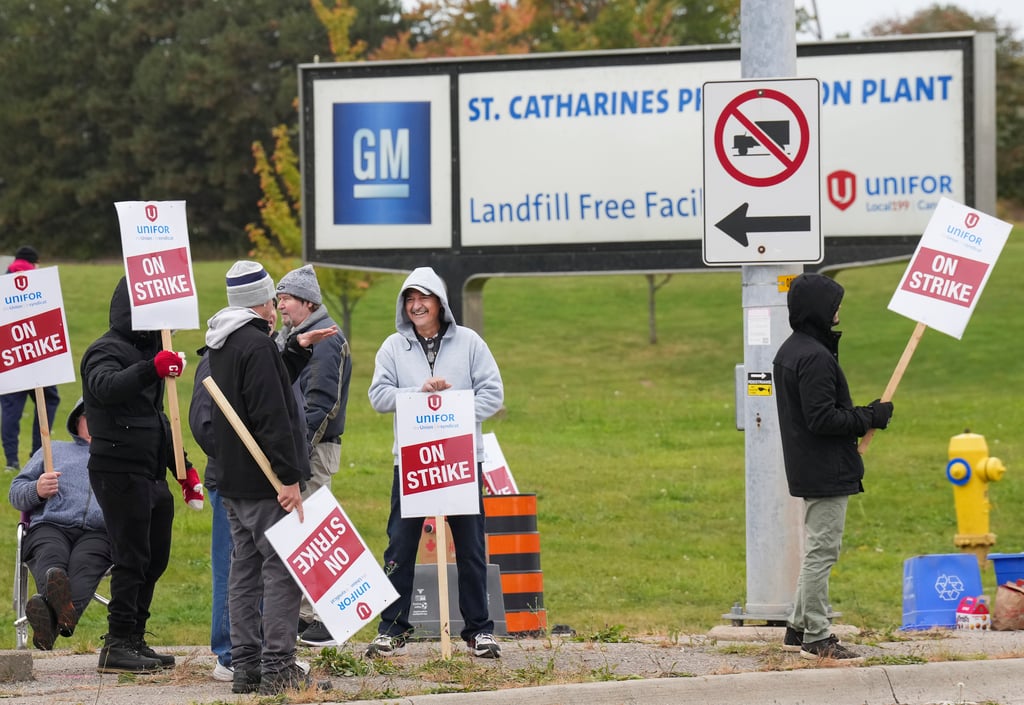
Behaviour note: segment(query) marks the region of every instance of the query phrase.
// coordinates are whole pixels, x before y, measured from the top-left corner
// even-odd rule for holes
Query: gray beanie
[[[312,265],[308,264],[300,268],[293,270],[282,277],[277,287],[277,294],[286,294],[318,305],[322,304],[321,292],[315,272]]]
[[[245,260],[235,262],[226,274],[227,297],[229,306],[244,307],[252,307],[262,305],[275,298],[274,284],[272,279],[265,269],[259,263]]]

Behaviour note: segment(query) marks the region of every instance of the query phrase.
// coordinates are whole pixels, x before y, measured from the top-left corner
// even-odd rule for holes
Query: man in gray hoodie
[[[102,512],[93,494],[89,479],[88,468],[90,435],[84,412],[84,403],[80,398],[67,418],[67,429],[73,440],[51,442],[53,472],[46,472],[42,449],[36,451],[21,472],[13,479],[9,492],[9,500],[13,507],[28,516],[29,526],[23,542],[23,559],[27,562],[39,591],[26,603],[26,616],[33,631],[33,645],[40,650],[51,650],[58,634],[70,637],[104,575],[111,565],[111,547]]]
[[[391,334],[378,349],[369,394],[371,405],[379,413],[395,413],[397,394],[411,392],[439,392],[449,389],[474,390],[477,477],[482,495],[483,421],[502,408],[503,385],[497,364],[484,340],[472,329],[457,325],[449,306],[445,284],[431,268],[422,266],[414,270],[401,286],[396,303],[396,333]],[[400,504],[399,451],[396,440],[394,447],[394,475],[387,532],[390,541],[383,558],[399,598],[382,612],[377,636],[364,653],[368,657],[387,657],[404,651],[407,638],[413,629],[409,621],[416,556],[424,518],[402,518]],[[460,635],[474,655],[483,658],[499,658],[502,650],[494,638],[487,600],[484,520],[482,497],[478,514],[448,517],[455,547],[458,574],[459,606],[465,625]]]

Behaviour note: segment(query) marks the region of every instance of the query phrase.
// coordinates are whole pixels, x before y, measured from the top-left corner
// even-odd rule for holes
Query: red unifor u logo
[[[431,394],[427,400],[428,407],[433,411],[437,411],[441,408],[442,404],[442,399],[441,395],[435,394]]]
[[[28,276],[21,274],[14,277],[14,284],[16,288],[20,291],[25,291],[28,287],[29,283]]]
[[[836,207],[841,210],[845,210],[852,205],[856,197],[856,176],[852,172],[845,170],[838,170],[829,174],[827,178],[827,192],[830,202]]]
[[[965,217],[965,225],[967,229],[971,229],[975,227],[980,220],[980,215],[975,212],[968,212]]]
[[[145,215],[147,219],[151,222],[155,222],[158,217],[158,207],[154,204],[147,204],[145,207]]]

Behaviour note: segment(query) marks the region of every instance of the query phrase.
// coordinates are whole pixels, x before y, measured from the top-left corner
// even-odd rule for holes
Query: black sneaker
[[[133,645],[130,639],[117,637],[108,634],[101,637],[105,643],[100,651],[97,671],[101,673],[148,673],[162,669],[161,661],[140,655]]]
[[[255,664],[253,667],[249,668],[233,664],[232,694],[244,694],[257,692],[261,684],[261,672],[259,664]]]
[[[303,632],[299,635],[299,642],[305,645],[317,647],[336,646],[340,644],[331,634],[324,624],[317,619]]]
[[[501,649],[491,633],[478,633],[473,638],[468,645],[476,657],[494,659],[500,658],[501,654]]]
[[[292,664],[280,672],[264,674],[258,689],[258,694],[264,696],[275,696],[286,690],[308,690],[314,687],[314,683],[306,671],[296,664]],[[316,682],[316,690],[324,692],[331,690],[332,686],[329,681]]]
[[[27,601],[25,611],[27,620],[33,631],[32,645],[41,650],[52,650],[57,634],[57,626],[56,617],[41,594],[35,594]]]
[[[147,643],[143,634],[134,634],[131,638],[131,642],[136,651],[142,656],[159,661],[162,668],[173,668],[175,664],[175,656],[168,654],[160,654],[154,651]]]
[[[827,638],[812,642],[803,643],[800,653],[801,657],[808,660],[828,659],[841,660],[850,663],[863,663],[864,658],[840,644],[838,638],[833,634]]]
[[[804,631],[799,631],[787,625],[782,646],[783,650],[789,652],[800,652],[802,647],[804,634]]]
[[[78,619],[77,611],[72,601],[70,580],[64,569],[55,566],[48,569],[45,576],[45,599],[52,609],[56,617],[57,626],[62,636],[69,637],[73,635]]]
[[[380,634],[370,643],[364,653],[364,658],[386,658],[391,656],[404,654],[406,650],[406,638],[402,636],[393,637],[386,634]]]

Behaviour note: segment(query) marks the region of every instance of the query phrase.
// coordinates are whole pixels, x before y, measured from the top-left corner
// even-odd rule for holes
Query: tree
[[[293,120],[297,83],[295,66],[330,52],[328,38],[307,0],[185,0],[173,4],[155,0],[67,2],[63,0],[6,0],[0,4],[0,154],[0,246],[14,247],[25,242],[35,242],[45,256],[111,256],[119,252],[115,200],[187,200],[193,251],[234,255],[245,247],[244,224],[256,219],[260,185],[252,173],[251,142],[266,136],[270,126]],[[367,11],[361,22],[368,36],[363,41],[369,48],[397,26],[399,0],[354,0]]]
[[[258,204],[261,225],[250,221],[246,226],[246,232],[253,246],[250,255],[257,259],[277,278],[299,265],[302,248],[301,215],[301,175],[297,156],[292,145],[293,130],[283,123],[273,129],[274,149],[269,156],[260,140],[252,142],[252,154],[263,195]],[[329,308],[342,311],[340,325],[346,337],[351,340],[351,326],[353,310],[378,276],[372,273],[333,268],[320,270],[317,275],[323,296]],[[368,44],[364,40],[351,41],[350,36],[356,23],[359,11],[345,0],[335,0],[333,7],[329,7],[321,0],[311,0],[312,9],[327,35],[331,52],[335,61],[352,61],[359,57]],[[375,0],[372,5],[379,10],[386,4]]]
[[[1009,24],[1000,25],[995,16],[982,14],[972,15],[954,5],[934,4],[919,11],[906,20],[896,19],[881,20],[869,27],[868,34],[875,36],[972,30],[994,32],[996,36],[996,152],[997,192],[999,197],[1019,205],[1024,204],[1024,115],[1020,108],[1024,101],[1024,44],[1015,36],[1019,28]]]

